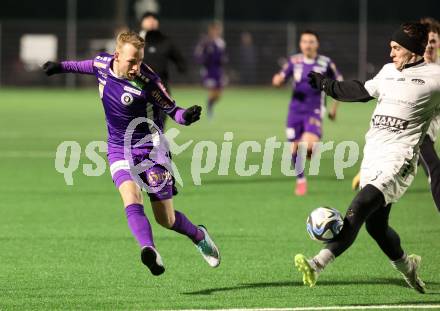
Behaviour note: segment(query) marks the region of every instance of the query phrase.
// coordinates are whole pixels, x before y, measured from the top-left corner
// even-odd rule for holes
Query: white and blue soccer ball
[[[341,230],[343,225],[343,218],[340,212],[334,208],[326,207],[319,207],[313,210],[307,219],[307,231],[311,238],[318,241],[325,242],[329,242],[337,236]]]

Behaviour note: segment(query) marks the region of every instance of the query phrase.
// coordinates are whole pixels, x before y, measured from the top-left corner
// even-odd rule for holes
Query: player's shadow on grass
[[[296,281],[283,281],[281,282],[270,282],[250,283],[246,283],[240,284],[236,286],[212,288],[197,291],[187,292],[182,293],[185,295],[210,295],[214,293],[232,291],[265,288],[288,287],[305,287],[302,282]],[[395,278],[372,278],[371,280],[347,281],[330,281],[323,280],[319,281],[317,286],[321,287],[324,286],[353,285],[378,285],[383,284],[408,288],[407,284],[401,279]],[[427,282],[428,294],[440,294],[440,282]],[[431,291],[435,290],[435,292]]]

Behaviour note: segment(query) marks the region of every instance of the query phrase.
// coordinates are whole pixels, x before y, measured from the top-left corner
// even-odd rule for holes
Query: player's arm
[[[43,71],[49,76],[54,74],[69,73],[87,74],[94,75],[93,66],[93,60],[84,60],[82,61],[69,61],[55,62],[49,61],[45,63],[42,67]]]
[[[344,81],[339,81],[326,77],[319,73],[313,71],[308,74],[309,80],[309,84],[314,88],[323,91],[328,95],[335,99],[340,101],[351,102],[366,102],[374,98],[366,88],[361,82],[356,80]]]
[[[151,102],[158,107],[166,112],[176,123],[184,125],[189,125],[199,120],[200,118],[202,108],[196,105],[186,109],[177,106],[174,100],[170,97],[162,83],[158,80],[155,81],[151,80],[146,87],[146,91],[148,92]]]
[[[335,63],[332,61],[330,61],[328,66],[327,73],[327,77],[334,79],[338,81],[343,81],[343,77],[342,75],[337,68]],[[339,101],[333,98],[331,107],[328,113],[328,115],[329,119],[333,121],[336,119],[337,111],[337,110],[339,106]]]
[[[272,85],[275,87],[279,87],[288,79],[293,75],[293,63],[289,60],[283,67],[283,69],[279,72],[274,75],[272,79]]]

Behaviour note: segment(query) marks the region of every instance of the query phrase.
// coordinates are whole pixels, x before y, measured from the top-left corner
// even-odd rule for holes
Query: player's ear
[[[119,61],[119,52],[116,50],[114,53],[114,59],[115,61]]]

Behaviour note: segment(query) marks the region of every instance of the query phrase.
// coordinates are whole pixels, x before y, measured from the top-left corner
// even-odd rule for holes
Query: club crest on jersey
[[[415,79],[411,79],[411,83],[412,82],[419,85],[424,85],[425,83],[425,81],[421,79],[413,78]]]
[[[122,104],[126,105],[130,105],[133,101],[133,97],[132,94],[126,92],[122,94],[121,99]]]

